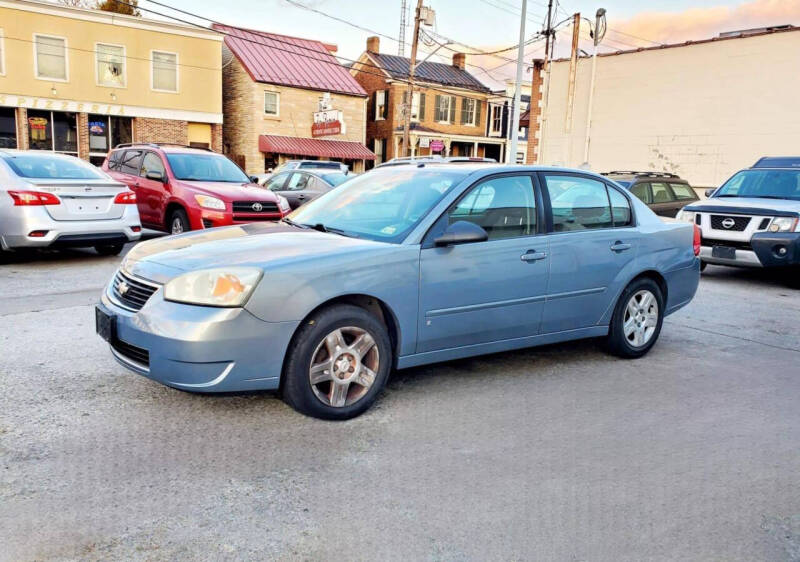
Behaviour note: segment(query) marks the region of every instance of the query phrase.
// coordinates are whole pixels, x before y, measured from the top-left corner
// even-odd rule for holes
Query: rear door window
[[[126,150],[120,160],[118,170],[119,172],[132,175],[139,175],[139,166],[143,150]]]
[[[631,188],[631,192],[639,199],[646,204],[652,203],[652,199],[650,191],[650,183],[640,183],[635,185]]]
[[[555,232],[579,231],[593,229],[609,228],[613,226],[612,212],[605,183],[592,179],[578,176],[560,175],[549,175],[545,174],[544,177],[551,203],[553,218],[553,228]]]
[[[651,183],[652,188],[653,204],[673,202],[675,199],[667,184],[658,182]]]

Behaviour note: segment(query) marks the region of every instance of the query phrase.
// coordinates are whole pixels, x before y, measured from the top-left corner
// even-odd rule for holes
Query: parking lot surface
[[[301,417],[272,394],[203,396],[170,389],[119,367],[94,331],[93,304],[120,261],[87,250],[14,258],[0,268],[0,560],[68,559],[549,560],[800,560],[800,294],[767,273],[708,267],[694,303],[666,320],[659,343],[646,358],[629,362],[608,356],[591,340],[452,362],[394,373],[379,403],[360,418],[339,424]]]

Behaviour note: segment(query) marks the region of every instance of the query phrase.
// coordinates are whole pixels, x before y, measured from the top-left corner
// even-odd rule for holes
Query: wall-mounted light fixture
[[[114,101],[118,100],[117,99],[117,96],[115,92],[111,92],[110,95],[111,99]]]
[[[52,86],[51,89],[51,94],[54,96],[56,96],[58,92],[55,86]]]

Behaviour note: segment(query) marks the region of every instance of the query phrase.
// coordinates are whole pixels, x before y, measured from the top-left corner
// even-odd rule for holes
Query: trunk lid
[[[111,180],[71,180],[49,179],[28,179],[32,189],[55,194],[61,201],[61,205],[49,205],[44,207],[52,218],[57,221],[82,221],[118,219],[124,214],[125,205],[113,203],[116,195],[129,189],[124,184]]]

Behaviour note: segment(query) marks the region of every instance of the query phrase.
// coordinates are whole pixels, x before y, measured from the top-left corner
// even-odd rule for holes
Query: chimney
[[[465,53],[454,53],[453,55],[452,62],[453,66],[461,70],[465,70],[465,65],[466,57]]]
[[[367,38],[367,42],[366,51],[374,53],[379,53],[380,39],[376,36],[371,36]]]

